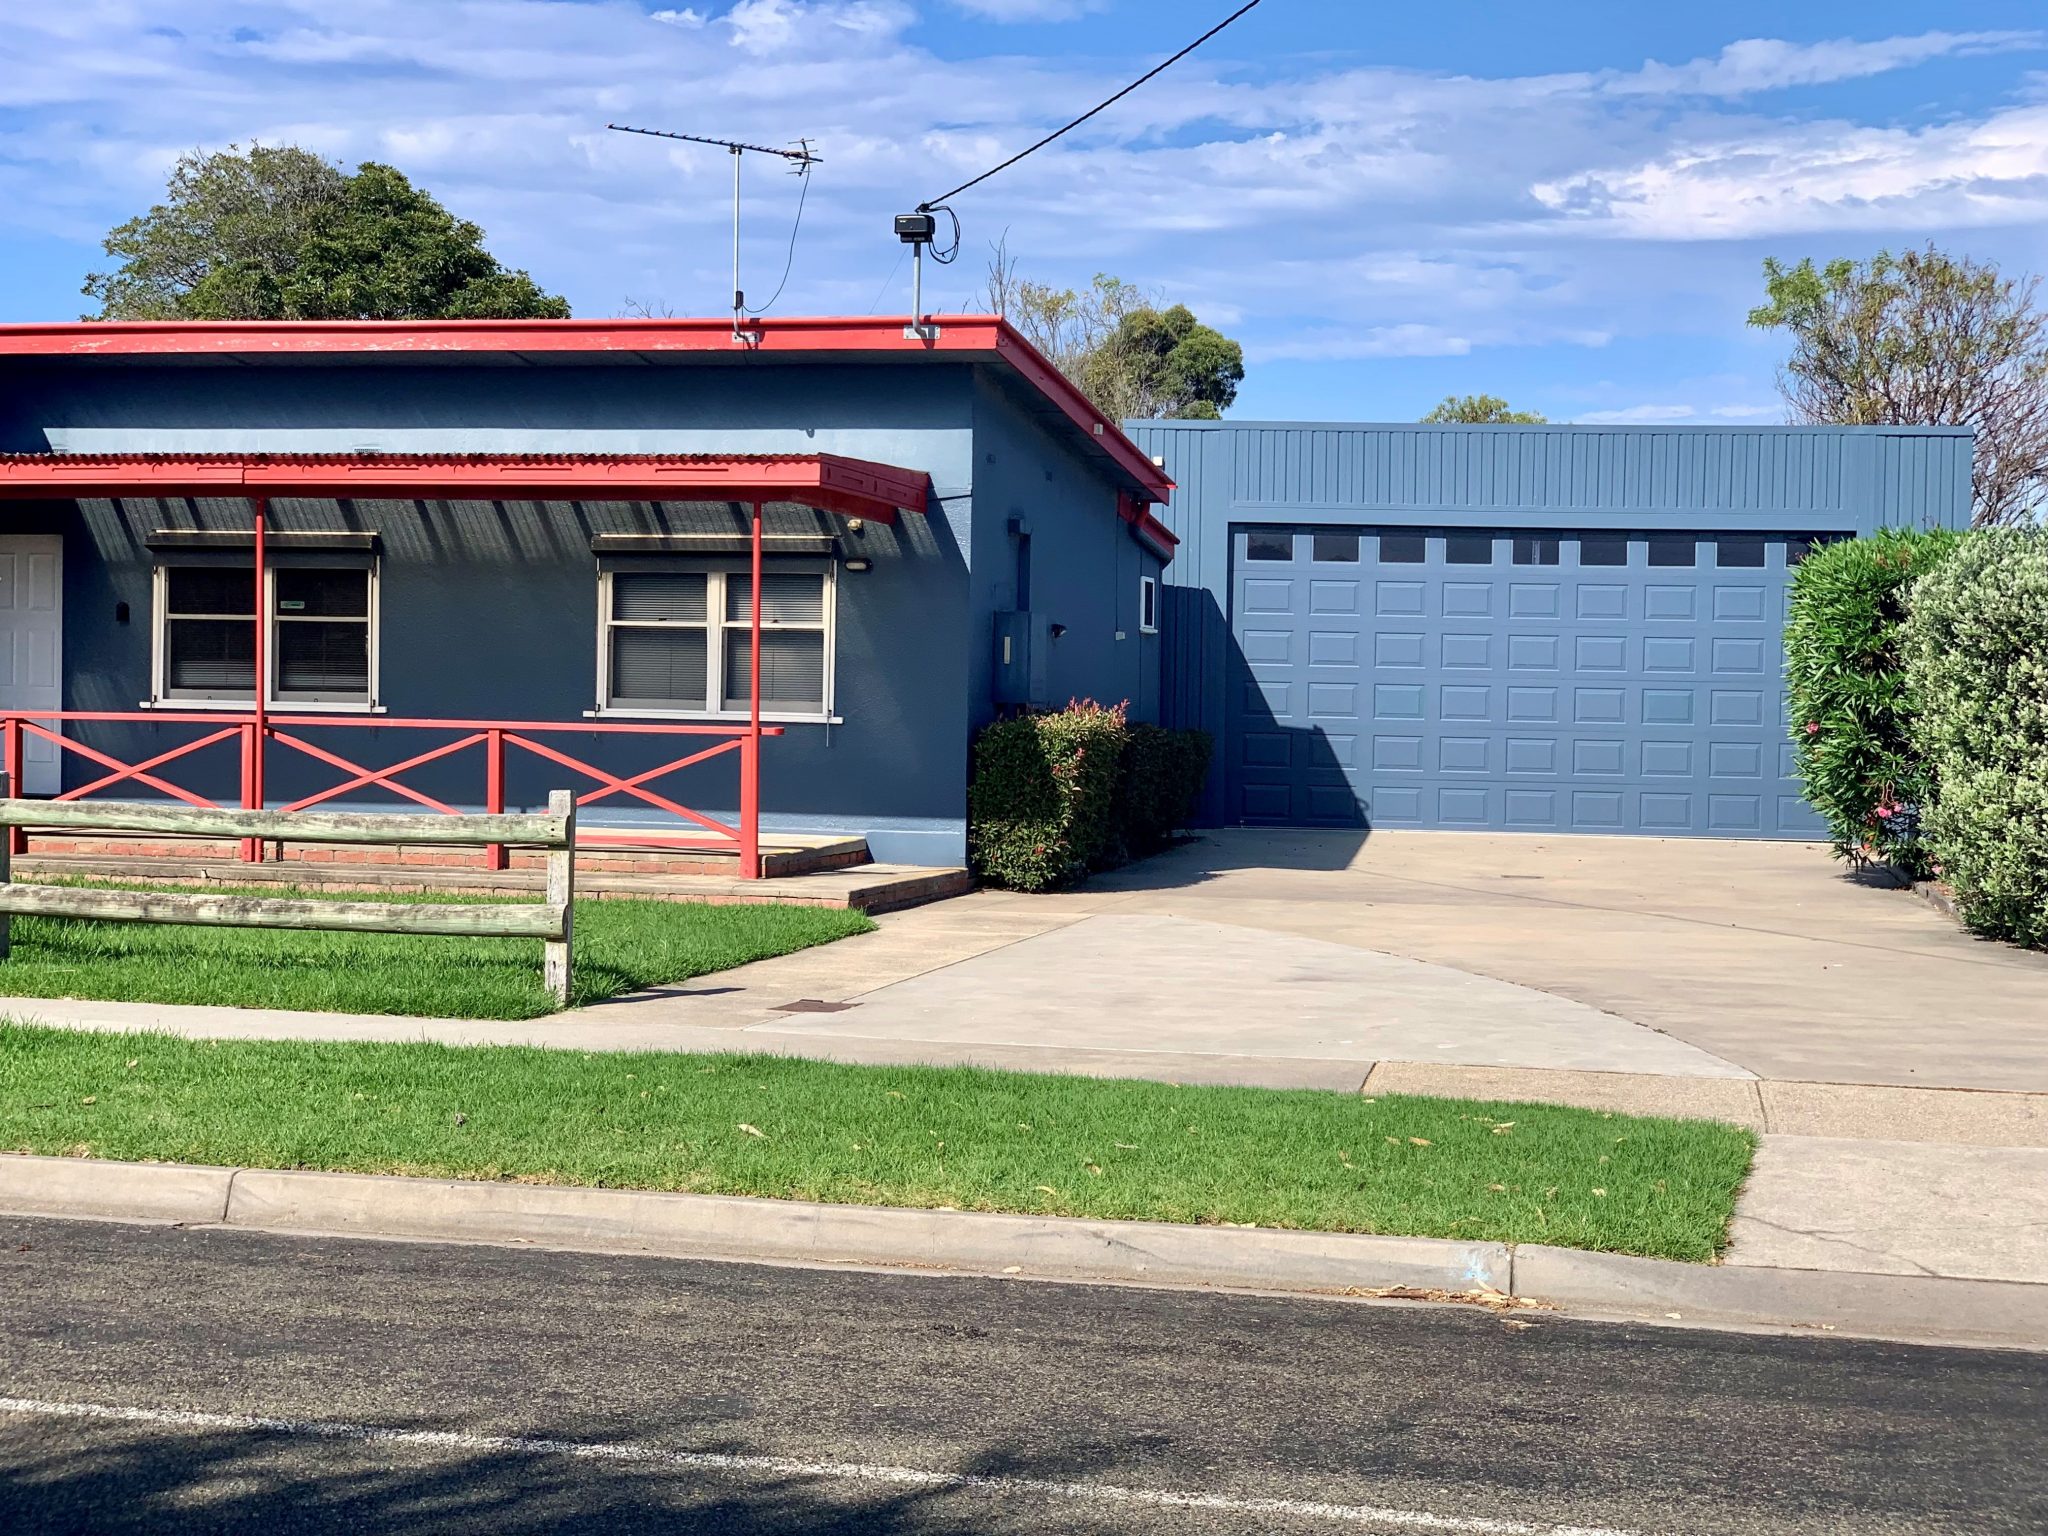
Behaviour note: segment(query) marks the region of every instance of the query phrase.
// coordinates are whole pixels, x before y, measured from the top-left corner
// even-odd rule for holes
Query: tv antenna
[[[732,217],[733,340],[750,344],[760,341],[760,329],[749,326],[744,293],[740,280],[741,200],[741,172],[744,155],[750,153],[776,157],[790,164],[792,174],[805,178],[822,158],[811,150],[809,139],[798,139],[796,148],[779,148],[692,134],[610,123],[606,124],[608,130],[725,148],[731,157],[733,174]]]

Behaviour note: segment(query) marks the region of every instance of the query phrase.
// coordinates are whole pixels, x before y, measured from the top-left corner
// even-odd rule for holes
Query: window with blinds
[[[751,573],[708,565],[702,569],[614,569],[604,574],[604,709],[732,715],[750,710]],[[762,622],[761,656],[762,704],[765,714],[818,717],[830,714],[831,567],[807,562],[804,566],[764,571],[761,592]]]
[[[269,639],[270,703],[373,705],[374,566],[332,568],[291,565],[272,568],[266,581]],[[254,567],[223,564],[169,565],[157,568],[157,699],[165,701],[216,701],[246,704],[254,700],[256,669]]]

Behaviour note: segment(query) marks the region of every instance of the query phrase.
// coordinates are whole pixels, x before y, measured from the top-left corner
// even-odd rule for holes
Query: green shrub
[[[1117,821],[1123,858],[1143,857],[1162,850],[1192,816],[1208,773],[1214,745],[1208,733],[1197,730],[1177,730],[1141,723],[1128,727],[1117,795]]]
[[[1115,854],[1118,842],[1116,803],[1121,760],[1128,731],[1123,706],[1111,708],[1077,700],[1062,712],[1027,715],[990,724],[976,737],[969,793],[969,862],[976,876],[989,883],[1026,891],[1043,891],[1074,882]]]
[[[1794,573],[1785,637],[1788,711],[1804,796],[1826,821],[1837,856],[1885,861],[1913,875],[1924,875],[1926,855],[1916,831],[1929,789],[1924,766],[1910,734],[1911,715],[1898,636],[1911,583],[1948,557],[1961,536],[1950,530],[1926,532],[1895,530],[1815,548]]]
[[[1935,793],[1926,818],[1926,839],[1939,874],[1953,886],[1963,918],[1979,932],[2037,947],[2048,947],[2048,530],[1990,530],[1971,536],[1954,555],[1914,585],[1903,644],[1917,716],[1913,736],[1934,773]]]

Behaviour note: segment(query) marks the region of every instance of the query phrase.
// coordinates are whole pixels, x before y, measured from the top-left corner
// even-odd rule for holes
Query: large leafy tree
[[[1979,526],[2032,521],[2040,513],[2048,474],[2048,316],[2034,304],[2038,278],[2005,278],[1993,264],[1947,255],[1932,246],[1895,255],[1884,251],[1867,261],[1764,262],[1767,302],[1750,311],[1750,325],[1788,332],[1792,349],[1780,373],[1780,386],[1795,419],[1811,423],[1858,425],[1967,425],[1976,429],[1973,474],[1974,519]]]
[[[311,152],[294,147],[252,147],[182,157],[171,173],[164,201],[111,230],[103,245],[116,266],[88,277],[83,291],[102,305],[97,319],[374,319],[567,317],[567,301],[541,290],[524,271],[507,270],[483,247],[480,227],[455,217],[393,167],[366,161],[352,175]]]
[[[1420,420],[1425,424],[1544,424],[1548,419],[1540,413],[1513,410],[1504,399],[1487,393],[1461,396],[1448,396]]]
[[[1138,285],[1100,273],[1087,290],[1058,289],[1020,277],[1004,246],[997,245],[981,300],[987,309],[1008,319],[1112,420],[1147,418],[1216,419],[1233,402],[1244,375],[1243,347],[1197,319],[1184,304],[1165,307]]]

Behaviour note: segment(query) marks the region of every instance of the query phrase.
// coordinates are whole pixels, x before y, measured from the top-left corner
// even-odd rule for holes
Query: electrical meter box
[[[1050,707],[1048,665],[1051,642],[1049,622],[1031,611],[1006,610],[994,614],[994,675],[993,702],[1000,706]]]

